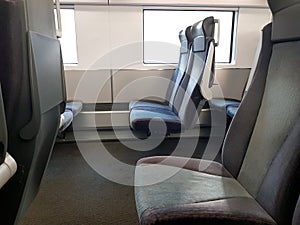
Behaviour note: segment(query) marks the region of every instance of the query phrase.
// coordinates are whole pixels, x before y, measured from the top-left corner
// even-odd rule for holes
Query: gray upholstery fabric
[[[163,102],[151,100],[145,99],[146,100],[132,101],[129,104],[129,110],[132,110],[134,108],[138,108],[142,109],[144,107],[148,108],[151,107],[155,109],[158,108],[158,109],[162,109],[169,108],[169,104],[168,106],[167,102]]]
[[[141,225],[161,225],[165,224],[180,225],[217,225],[215,224],[225,225],[275,225],[276,223],[255,200],[251,198],[240,197],[238,198],[233,198],[204,202],[180,205],[162,208],[150,208],[144,212],[141,218]]]
[[[300,223],[300,198],[299,196],[298,200],[294,213],[292,225],[299,225]]]
[[[259,192],[257,196],[257,200],[274,219],[280,224],[291,224],[292,214],[298,197],[300,193],[300,121],[299,115],[298,118],[293,128],[286,137],[285,141],[276,157],[273,161],[268,171],[260,188]]]
[[[145,184],[149,181],[159,181],[163,175],[171,173],[176,174],[163,182],[147,186],[136,187],[135,189],[137,209],[140,217],[144,211],[149,208],[156,208],[201,202],[236,197],[250,197],[247,191],[233,178],[223,177],[184,169],[180,169],[177,173],[178,167],[154,164],[140,164],[136,169],[135,179],[137,180],[136,184]],[[154,179],[153,174],[157,174]]]
[[[298,24],[299,18],[300,4],[300,0],[288,0],[290,1],[282,0],[268,0],[269,4],[270,7],[273,14],[273,23],[272,40],[277,42],[280,41],[295,40],[299,40],[300,38],[300,31],[299,29],[295,29]]]
[[[222,152],[222,162],[225,167],[234,177],[238,176],[248,145],[252,132],[253,128],[255,124],[264,91],[266,76],[268,72],[269,62],[271,56],[272,50],[271,35],[271,31],[272,25],[270,24],[264,28],[262,50],[260,54],[257,67],[255,73],[253,83],[249,89],[248,93],[244,98],[231,124],[225,139]]]
[[[270,165],[284,142],[289,132],[293,127],[300,112],[300,106],[299,102],[300,90],[299,86],[300,82],[300,53],[300,42],[274,44],[271,61],[262,103],[247,151],[238,179],[245,188],[254,196],[256,196]]]

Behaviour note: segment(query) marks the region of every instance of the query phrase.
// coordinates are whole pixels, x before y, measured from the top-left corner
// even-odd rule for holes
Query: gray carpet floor
[[[135,206],[134,195],[134,187],[122,185],[110,181],[97,174],[86,162],[83,158],[76,144],[70,143],[68,144],[56,144],[50,162],[43,178],[39,193],[19,225],[138,225],[138,220]],[[171,140],[162,143],[158,148],[148,152],[137,152],[127,148],[118,142],[106,142],[105,146],[114,157],[128,164],[135,165],[136,161],[144,156],[159,155],[169,155],[177,144],[176,140]],[[89,150],[97,148],[97,142],[88,142],[84,144],[84,149]],[[206,144],[206,140],[200,140],[198,144],[198,150],[197,152],[200,156]],[[128,176],[133,176],[133,173]]]
[[[134,191],[133,187],[125,186],[109,181],[102,177],[92,170],[84,160],[75,144],[60,144],[55,147],[52,157],[43,179],[39,193],[20,224],[23,225],[104,225],[133,225],[138,224],[138,220],[135,208],[134,199]]]

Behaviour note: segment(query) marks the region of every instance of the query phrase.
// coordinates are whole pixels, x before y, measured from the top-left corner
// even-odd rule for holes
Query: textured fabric
[[[147,186],[139,186],[135,188],[137,209],[140,217],[145,210],[149,208],[156,208],[179,205],[200,202],[236,197],[251,197],[248,193],[235,179],[207,174],[201,172],[197,172],[185,169],[178,169],[177,167],[151,164],[140,164],[136,169],[135,180],[136,178],[136,183],[141,185],[153,181],[158,181],[166,175],[174,173],[174,175],[160,183]],[[156,177],[153,177],[154,173]]]
[[[264,181],[260,188],[257,198],[257,200],[274,219],[280,224],[291,224],[294,208],[297,200],[300,193],[300,138],[300,119],[299,115],[297,121],[292,129],[287,136],[285,141],[276,157],[273,161],[264,179]]]
[[[130,125],[133,129],[138,130],[149,132],[150,130],[149,124],[151,124],[152,131],[156,133],[161,133],[162,131],[162,127],[166,126],[167,132],[170,133],[174,133],[181,132],[184,128],[184,127],[181,122],[179,117],[173,112],[169,110],[159,110],[153,111],[140,109],[138,108],[133,108],[135,109],[131,110],[130,116],[129,121],[130,119]]]
[[[232,118],[234,117],[238,109],[239,105],[235,105],[237,106],[228,106],[226,109],[227,115]]]
[[[206,173],[219,176],[228,177],[232,177],[230,173],[219,163],[207,160],[194,159],[182,157],[168,156],[157,156],[153,157],[149,157],[141,159],[137,162],[137,165],[144,164],[156,164],[173,166],[182,168],[194,171]]]
[[[67,102],[66,105],[66,109],[71,111],[73,113],[73,117],[76,117],[81,111],[83,106],[82,102],[78,101],[74,101],[70,102]]]
[[[144,212],[141,218],[141,225],[160,225],[164,224],[181,225],[217,225],[215,224],[225,225],[276,225],[276,223],[253,198],[231,198],[227,199],[196,203],[180,205],[162,208],[150,208]]]
[[[299,225],[300,223],[300,198],[299,196],[298,200],[294,213],[292,225]]]
[[[278,42],[283,41],[300,40],[300,30],[295,28],[298,26],[300,6],[300,0],[268,0],[270,7],[271,10],[273,14],[273,23],[272,40]]]
[[[295,122],[300,112],[300,106],[299,102],[300,90],[299,86],[300,82],[300,53],[300,42],[293,42],[291,43],[282,43],[274,45],[271,61],[262,103],[248,148],[238,179],[245,188],[254,196],[256,196],[270,165],[275,157]]]
[[[222,151],[222,161],[224,166],[234,177],[238,176],[248,145],[252,132],[253,128],[255,124],[264,91],[266,76],[268,72],[269,62],[271,55],[272,51],[271,34],[271,29],[272,27],[270,23],[269,25],[265,26],[263,30],[263,39],[262,50],[260,54],[257,67],[255,73],[253,82],[247,94],[244,98],[232,122],[231,123],[225,139]]]
[[[156,109],[157,108],[165,108],[169,106],[164,102],[161,102],[152,100],[148,100],[144,99],[146,100],[132,101],[129,103],[129,108],[130,112],[133,108],[138,108],[143,109],[143,107],[152,108]]]

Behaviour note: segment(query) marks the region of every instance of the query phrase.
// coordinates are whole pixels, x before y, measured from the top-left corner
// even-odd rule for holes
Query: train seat
[[[1,54],[0,63],[0,77],[7,127],[7,152],[14,158],[18,165],[16,173],[0,190],[0,195],[2,207],[1,212],[1,223],[6,225],[17,224],[20,219],[38,192],[40,183],[49,159],[58,131],[60,114],[64,111],[65,103],[65,98],[63,86],[63,68],[59,41],[57,40],[54,22],[53,1],[17,0],[10,1],[0,0],[0,50]]]
[[[146,108],[150,107],[162,109],[168,109],[173,107],[174,99],[179,86],[185,74],[186,69],[187,67],[190,48],[191,43],[189,43],[187,37],[186,37],[190,32],[191,26],[188,26],[184,32],[183,30],[179,32],[179,39],[181,44],[178,64],[177,67],[169,84],[165,98],[165,102],[161,102],[148,99],[145,99],[137,101],[131,101],[129,105],[129,109],[131,110],[134,108]]]
[[[300,54],[300,27],[296,25],[300,17],[300,0],[268,0],[273,15],[272,32],[272,38],[268,45],[271,52],[270,58],[259,62],[258,67],[263,66],[265,70],[258,69],[259,73],[255,76],[252,84],[229,128],[222,150],[222,164],[198,159],[188,159],[169,156],[154,157],[141,159],[137,164],[135,178],[135,194],[140,223],[144,225],[153,224],[256,224],[281,225],[292,224],[293,215],[300,192],[300,116],[299,90],[300,80]]]
[[[17,165],[15,160],[12,157],[7,151],[7,141],[8,143],[7,136],[7,131],[5,114],[2,96],[1,85],[0,88],[0,190],[15,173],[17,169]]]
[[[68,101],[66,104],[66,110],[68,110],[72,112],[73,116],[74,117],[75,117],[81,112],[83,107],[83,103],[80,101]]]
[[[174,97],[172,108],[166,109],[157,109],[150,107],[140,107],[132,108],[130,115],[130,125],[132,129],[142,131],[158,133],[162,133],[162,127],[166,125],[166,133],[178,133],[186,129],[190,129],[195,123],[196,119],[198,116],[198,107],[203,97],[200,92],[200,83],[208,55],[212,48],[214,49],[214,30],[215,22],[213,17],[209,17],[204,20],[196,23],[192,26],[190,33],[186,32],[187,39],[191,44],[191,50],[189,56],[187,68],[182,80]]]

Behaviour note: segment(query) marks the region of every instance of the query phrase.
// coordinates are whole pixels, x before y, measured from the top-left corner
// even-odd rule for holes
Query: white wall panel
[[[111,74],[110,70],[101,70],[93,71],[95,70],[84,71],[74,70],[70,70],[65,73],[66,86],[68,99],[74,99],[83,101],[85,103],[112,103],[111,83],[110,74]]]
[[[239,11],[239,16],[238,21],[236,47],[237,50],[236,55],[236,67],[241,68],[251,68],[252,64],[254,58],[261,33],[261,29],[268,23],[271,21],[271,14],[269,9],[259,9],[241,8]]]
[[[125,102],[129,102],[133,100],[138,100],[145,97],[164,98],[166,93],[169,82],[174,71],[172,70],[120,70],[122,71],[114,72],[113,77],[113,84],[114,102],[117,103]]]

